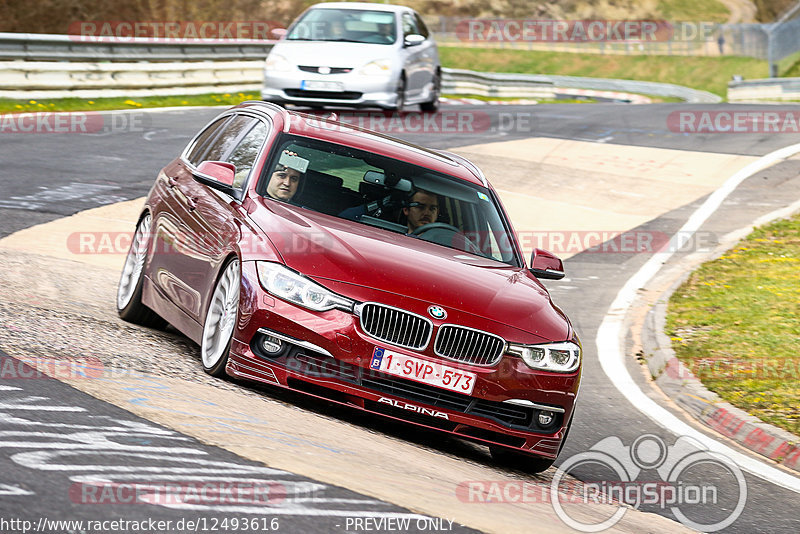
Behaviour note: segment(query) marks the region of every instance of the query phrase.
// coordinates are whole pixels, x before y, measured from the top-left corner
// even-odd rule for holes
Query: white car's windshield
[[[365,10],[312,9],[304,14],[292,27],[287,35],[286,40],[323,41],[339,41],[389,45],[395,43],[397,39],[397,32],[394,14],[390,12]]]
[[[302,137],[286,135],[275,144],[259,187],[260,193],[266,197],[330,215],[420,239],[518,267],[513,238],[503,213],[490,190],[416,165],[348,147]]]

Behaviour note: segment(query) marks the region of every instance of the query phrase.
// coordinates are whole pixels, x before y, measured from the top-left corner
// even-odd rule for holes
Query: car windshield
[[[367,10],[312,9],[304,14],[291,28],[288,33],[286,39],[291,40],[320,41],[339,41],[389,45],[395,43],[397,39],[397,34],[394,14],[390,12]]]
[[[515,266],[519,265],[508,223],[491,190],[420,166],[349,147],[298,136],[284,134],[273,146],[273,151],[258,189],[263,196],[288,203],[306,209],[406,236],[410,239],[421,239],[463,252]],[[295,176],[294,183],[290,184],[287,175]]]

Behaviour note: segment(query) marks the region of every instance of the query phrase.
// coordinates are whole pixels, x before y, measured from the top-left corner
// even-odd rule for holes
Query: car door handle
[[[176,176],[168,176],[168,187],[173,188],[178,185],[178,177]]]
[[[186,202],[187,207],[189,211],[193,211],[195,210],[197,206],[195,198],[187,197]]]

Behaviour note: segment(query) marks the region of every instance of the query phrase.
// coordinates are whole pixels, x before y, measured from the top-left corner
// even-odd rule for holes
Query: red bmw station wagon
[[[294,112],[263,102],[246,102],[225,112],[201,130],[180,155],[160,171],[141,214],[119,284],[117,307],[122,319],[153,327],[168,322],[200,345],[204,371],[279,386],[486,444],[495,458],[537,472],[548,468],[562,449],[573,415],[581,377],[581,345],[567,317],[552,301],[539,279],[564,277],[562,260],[538,248],[527,265],[516,235],[495,191],[477,167],[457,154],[431,150],[339,122]]]

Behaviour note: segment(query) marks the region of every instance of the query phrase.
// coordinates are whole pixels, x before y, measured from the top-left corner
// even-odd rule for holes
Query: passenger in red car
[[[403,209],[403,214],[407,217],[408,233],[411,233],[418,228],[424,225],[436,222],[439,214],[438,197],[434,194],[420,190],[419,189],[411,198],[410,202]]]
[[[282,163],[278,163],[270,178],[266,191],[270,197],[280,201],[289,202],[295,195],[303,175],[301,171]],[[296,157],[297,153],[285,151],[285,154]]]

